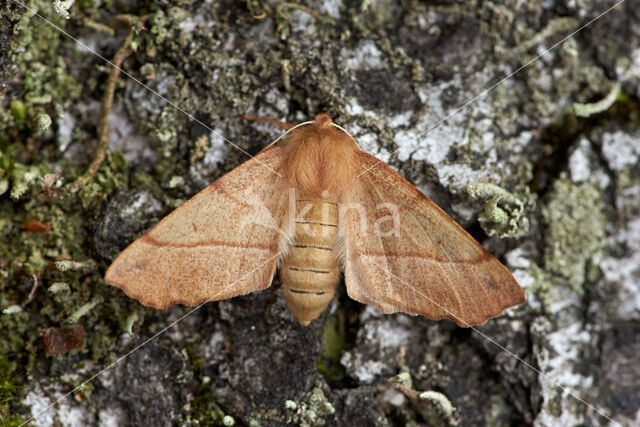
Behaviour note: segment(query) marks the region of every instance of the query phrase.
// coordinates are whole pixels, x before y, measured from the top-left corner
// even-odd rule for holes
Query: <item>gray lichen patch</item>
[[[546,227],[545,238],[544,268],[550,272],[566,279],[576,292],[583,293],[586,279],[586,270],[588,262],[604,248],[606,236],[605,232],[606,218],[603,212],[603,204],[602,195],[598,188],[591,184],[576,185],[564,178],[556,181],[546,203],[541,210]]]
[[[485,202],[484,211],[478,218],[479,222],[485,231],[489,236],[494,235],[501,237],[517,237],[526,234],[529,230],[529,221],[526,214],[535,206],[533,198],[529,196],[528,191],[523,191],[523,195],[516,196],[494,184],[486,183],[476,183],[467,185],[465,189],[471,197],[480,199]]]
[[[543,374],[540,378],[541,393],[544,398],[542,409],[535,420],[543,425],[552,425],[557,422],[560,417],[570,424],[581,424],[585,422],[584,409],[572,397],[567,395],[566,389],[578,394],[578,390],[586,390],[592,385],[594,380],[592,372],[579,370],[579,365],[584,358],[582,353],[590,351],[590,343],[594,336],[577,321],[569,325],[555,329],[543,319],[539,319],[532,326],[532,331],[537,352],[537,362]]]
[[[289,423],[294,423],[301,426],[315,426],[331,424],[334,422],[332,415],[335,414],[335,409],[332,403],[328,401],[321,388],[315,387],[300,401],[287,400],[285,407],[290,413],[286,421]]]

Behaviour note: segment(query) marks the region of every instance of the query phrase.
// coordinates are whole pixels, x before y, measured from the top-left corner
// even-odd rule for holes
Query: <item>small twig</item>
[[[244,113],[243,118],[247,120],[260,121],[272,124],[288,129],[292,128],[294,125],[274,119],[260,116],[256,116],[245,114]]]
[[[36,274],[32,274],[32,276],[34,283],[30,292],[27,297],[27,298],[22,305],[23,307],[30,303],[33,300],[35,293],[39,286],[39,282],[38,278]]]
[[[109,26],[93,20],[87,17],[86,16],[83,20],[83,24],[88,27],[102,32],[110,36],[114,36],[115,34],[115,30]]]
[[[250,14],[255,19],[260,20],[265,19],[271,12],[271,7],[267,4],[260,4],[260,2],[249,0],[247,0],[246,4]],[[258,12],[256,8],[260,9]]]
[[[307,13],[317,19],[321,18],[320,14],[313,10],[305,6],[301,5],[297,3],[289,2],[284,2],[277,5],[275,9],[276,13],[283,17],[287,17],[288,13],[284,12],[284,9],[295,9],[303,11]]]
[[[111,62],[112,66],[107,81],[100,108],[98,128],[98,144],[94,159],[89,166],[85,174],[77,179],[69,187],[71,192],[77,191],[85,185],[88,181],[99,169],[106,157],[109,143],[109,128],[108,117],[111,111],[116,87],[121,69],[121,63],[132,53],[131,45],[134,36],[140,28],[139,27],[146,17],[138,18],[128,15],[118,15],[112,19],[112,23],[123,22],[131,25],[130,31],[119,49],[114,56]]]
[[[105,91],[101,104],[100,113],[100,119],[98,127],[98,148],[96,156],[90,165],[87,172],[90,175],[95,174],[106,157],[106,152],[108,148],[109,140],[109,131],[108,116],[111,112],[115,90],[120,72],[120,67],[125,58],[132,52],[130,45],[134,35],[134,31],[132,29],[127,36],[123,44],[114,56],[113,61],[114,67],[112,67],[106,84]]]
[[[132,27],[134,31],[138,30],[144,22],[152,16],[151,14],[140,16],[126,14],[115,15],[111,20],[110,25],[114,27],[116,23],[122,23],[128,25]]]

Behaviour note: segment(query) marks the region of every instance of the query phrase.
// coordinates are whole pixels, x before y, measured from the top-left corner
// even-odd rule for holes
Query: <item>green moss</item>
[[[40,19],[33,17],[27,12],[16,26],[19,36],[14,45],[12,63],[16,65],[23,78],[25,107],[27,114],[33,111],[35,105],[49,104],[58,115],[66,110],[81,93],[82,85],[68,72],[65,61],[58,54],[58,48],[73,52],[73,41],[63,35],[59,31]],[[34,6],[38,12],[56,25],[64,28],[65,24],[63,19],[53,12],[51,3],[44,1],[39,1]]]
[[[18,366],[15,360],[11,360],[0,355],[0,417],[3,426],[18,426],[27,421],[16,415],[11,415],[10,406],[11,401],[18,388],[19,381],[16,376],[18,370]]]
[[[343,368],[340,364],[340,358],[345,347],[346,341],[344,334],[339,330],[336,316],[330,316],[325,323],[324,332],[324,339],[325,347],[320,359],[316,363],[316,369],[329,380],[334,381],[340,381],[344,376],[344,372]]]
[[[20,390],[25,384],[26,374],[31,368],[30,358],[28,354],[27,345],[33,345],[37,338],[33,325],[28,324],[29,315],[24,312],[12,314],[0,314],[0,352],[0,414],[6,425],[20,425],[23,421],[15,409],[19,404],[16,398]],[[0,306],[5,307],[14,300],[9,292],[0,292]]]
[[[25,104],[20,100],[12,100],[10,104],[10,109],[12,114],[15,121],[20,124],[25,122],[27,118],[27,112]]]
[[[95,208],[116,189],[126,183],[125,175],[106,164],[83,190],[75,194],[67,192],[64,184],[72,181],[86,166],[74,167],[61,158],[48,126],[79,99],[90,79],[79,81],[69,72],[67,64],[82,64],[88,54],[75,51],[74,42],[29,12],[19,9],[21,14],[12,43],[10,71],[16,78],[9,94],[9,108],[0,109],[0,269],[0,314],[6,307],[18,307],[20,312],[0,315],[0,411],[7,426],[19,421],[18,416],[6,417],[7,413],[15,414],[26,413],[20,402],[30,390],[26,378],[37,382],[42,373],[32,369],[35,361],[44,356],[39,336],[42,329],[63,324],[74,312],[87,331],[87,347],[78,351],[90,352],[97,364],[103,363],[114,351],[119,332],[118,321],[136,311],[128,300],[105,285],[94,260],[91,231]],[[49,0],[31,1],[31,6],[45,17],[63,28],[66,24],[53,10]],[[84,261],[93,267],[80,270],[59,271],[52,266],[60,260]],[[43,191],[42,178],[51,171],[54,163],[63,185]],[[79,131],[79,125],[73,132],[73,141],[80,146],[85,142],[90,160],[93,134]],[[36,232],[23,230],[25,219],[34,219],[49,224],[50,231]],[[66,284],[59,292],[47,292],[56,283]],[[91,310],[77,311],[99,301],[114,302],[95,304]]]
[[[212,389],[211,378],[203,374],[203,370],[207,360],[201,357],[193,357],[191,349],[187,349],[187,355],[193,367],[194,376],[199,379],[199,383],[195,388],[192,399],[189,403],[191,410],[187,420],[194,420],[203,425],[224,425],[225,412],[217,405]]]
[[[596,186],[588,183],[577,185],[566,179],[558,179],[554,184],[550,195],[542,210],[546,228],[545,239],[544,269],[567,280],[576,292],[583,293],[588,261],[604,247],[606,218],[603,212],[602,195]]]

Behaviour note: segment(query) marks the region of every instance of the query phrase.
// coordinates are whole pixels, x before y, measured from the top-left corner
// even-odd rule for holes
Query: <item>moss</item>
[[[204,368],[206,365],[206,360],[202,357],[198,356],[194,357],[192,348],[187,348],[187,358],[192,364],[194,375],[198,382],[193,392],[193,396],[189,404],[191,410],[188,416],[188,420],[193,420],[203,425],[224,425],[225,413],[216,402],[212,389],[212,382],[210,377],[204,374]]]
[[[340,358],[345,347],[346,343],[346,338],[344,334],[338,327],[338,320],[336,316],[330,316],[327,320],[324,327],[324,340],[325,346],[321,358],[316,363],[316,369],[330,381],[340,381],[344,376],[344,369],[340,364]]]
[[[25,107],[27,114],[34,111],[34,107],[49,104],[58,115],[65,111],[80,94],[83,86],[68,72],[65,61],[58,54],[58,49],[73,51],[73,41],[62,35],[54,28],[40,19],[32,17],[28,11],[16,26],[16,30],[20,35],[14,45],[12,63],[16,65],[23,78]],[[56,25],[65,28],[64,20],[53,12],[51,3],[44,1],[38,1],[34,6],[43,16]]]
[[[19,382],[17,378],[18,366],[17,361],[9,359],[0,355],[0,418],[2,421],[3,426],[17,426],[21,425],[26,421],[17,415],[11,415],[10,406],[11,401],[18,388]]]
[[[25,421],[20,418],[16,409],[19,405],[16,397],[21,388],[25,385],[26,374],[31,368],[28,346],[33,345],[36,339],[34,326],[29,324],[29,315],[24,312],[9,315],[0,313],[0,329],[2,333],[0,337],[0,414],[7,425],[18,425]],[[9,292],[0,292],[0,306],[6,307],[10,296]]]
[[[75,79],[82,74],[77,67],[74,74],[68,68],[93,63],[74,49],[74,42],[30,13],[20,9],[12,47],[10,71],[15,77],[9,97],[10,108],[0,108],[0,191],[0,234],[4,242],[0,246],[0,312],[9,306],[20,308],[19,312],[0,315],[0,410],[6,424],[16,424],[17,415],[7,419],[6,414],[26,413],[20,403],[31,387],[24,380],[29,377],[36,383],[43,374],[31,367],[43,354],[39,331],[63,324],[74,312],[87,331],[88,346],[78,351],[91,354],[98,365],[113,354],[119,331],[118,320],[133,314],[132,304],[104,284],[92,251],[91,234],[93,212],[115,189],[126,182],[126,176],[117,168],[113,170],[105,164],[91,183],[76,194],[66,192],[64,184],[72,181],[83,170],[62,159],[48,127],[89,89],[91,79]],[[42,15],[63,28],[67,24],[54,13],[50,1],[38,0],[30,3]],[[64,260],[70,263],[82,261],[91,268],[63,271],[55,269],[55,262]],[[28,218],[49,224],[49,231],[33,232],[22,228]],[[44,190],[42,179],[53,170],[53,163],[59,176],[58,184]],[[76,125],[72,141],[80,146],[93,136],[88,132],[76,132],[82,128]],[[94,305],[92,310],[76,311],[87,304]],[[93,304],[100,301],[116,301],[112,304]],[[57,292],[47,292],[51,287]]]
[[[542,214],[546,225],[544,263],[544,268],[551,273],[566,279],[576,292],[583,293],[588,261],[604,247],[606,218],[603,212],[602,195],[596,186],[588,183],[577,185],[566,179],[560,179],[555,181],[550,195],[542,210]]]
[[[11,100],[10,107],[11,113],[15,121],[19,124],[21,124],[25,122],[27,118],[27,112],[25,104],[20,100]]]

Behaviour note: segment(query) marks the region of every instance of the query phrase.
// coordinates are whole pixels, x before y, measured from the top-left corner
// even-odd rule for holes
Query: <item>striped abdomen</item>
[[[318,317],[323,310],[328,306],[334,295],[335,287],[339,280],[339,268],[334,250],[335,239],[338,229],[338,208],[337,203],[324,200],[297,200],[296,205],[296,217],[294,225],[294,235],[289,251],[282,264],[280,273],[285,298],[290,311],[298,319],[301,324],[306,326],[312,320]]]

